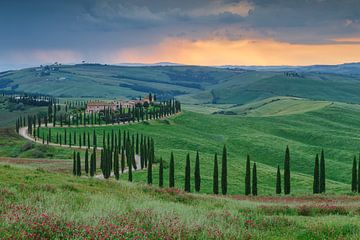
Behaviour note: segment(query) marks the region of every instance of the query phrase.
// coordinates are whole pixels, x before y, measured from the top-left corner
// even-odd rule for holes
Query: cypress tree
[[[89,163],[88,159],[89,161],[89,156],[88,149],[86,149],[85,154],[85,171],[87,175],[89,172]]]
[[[352,170],[352,184],[351,188],[352,192],[357,192],[358,179],[357,174],[357,163],[356,156],[354,156]]]
[[[188,152],[186,159],[185,176],[185,185],[184,189],[186,192],[190,192],[191,191],[190,180],[190,156]]]
[[[121,150],[121,173],[123,173],[125,169],[125,158],[124,147],[122,147]]]
[[[216,152],[214,158],[214,162],[213,179],[213,192],[214,194],[218,194],[219,193],[218,172],[218,167],[217,154]]]
[[[290,194],[291,190],[290,175],[290,153],[288,145],[286,148],[284,164],[284,191],[285,195]]]
[[[153,158],[153,154],[150,154],[149,159],[147,171],[147,182],[148,184],[152,184],[152,168]],[[151,150],[152,152],[152,149]]]
[[[81,163],[80,154],[78,151],[77,156],[77,161],[76,168],[77,176],[81,176]]]
[[[221,180],[222,194],[225,195],[227,194],[227,150],[225,144],[223,148],[222,161],[222,173]]]
[[[200,168],[200,163],[199,154],[198,150],[196,155],[195,170],[194,174],[195,182],[195,190],[196,192],[200,192],[201,181]]]
[[[119,149],[115,148],[114,157],[114,173],[116,180],[119,180],[119,157],[118,150]]]
[[[159,187],[163,187],[163,160],[164,159],[160,158],[159,173]]]
[[[257,196],[258,192],[257,185],[257,172],[256,163],[253,164],[253,169],[252,184],[252,194],[253,196]]]
[[[170,160],[169,171],[169,187],[171,188],[175,186],[174,171],[175,167],[174,166],[174,156],[172,151],[171,154]]]
[[[319,176],[319,157],[317,153],[316,155],[314,168],[314,172],[313,189],[313,193],[315,194],[319,193],[319,185],[320,187],[319,182],[320,184],[319,179],[320,181]]]
[[[358,168],[358,172],[357,176],[358,178],[358,182],[357,186],[358,190],[357,188],[358,193],[360,193],[360,153],[359,155],[359,159]]]
[[[90,161],[90,176],[93,177],[95,173],[95,171],[94,164],[95,166],[94,161],[94,154],[91,154]]]
[[[276,184],[276,194],[281,194],[281,174],[279,164],[277,168]]]
[[[250,158],[248,154],[247,157],[246,165],[245,182],[245,195],[249,195],[251,192],[251,173]]]
[[[132,182],[133,178],[132,180],[132,164],[128,164],[128,181],[131,182]],[[128,162],[131,160],[127,160]]]
[[[76,154],[74,150],[73,155],[73,174],[75,177],[77,173],[76,168]]]
[[[323,149],[321,153],[320,164],[320,187],[319,189],[320,193],[325,193],[326,189],[325,180],[326,176],[325,178],[325,161],[324,152]]]

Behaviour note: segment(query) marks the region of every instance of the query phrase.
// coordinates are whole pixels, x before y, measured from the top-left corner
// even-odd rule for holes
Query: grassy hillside
[[[253,101],[276,96],[291,96],[322,100],[353,102],[360,103],[360,76],[318,73],[302,73],[294,75],[288,75],[281,71],[255,71],[189,66],[179,66],[129,67],[90,64],[68,66],[56,66],[49,69],[43,68],[32,68],[16,71],[10,71],[0,74],[0,91],[23,91],[53,95],[58,97],[107,98],[116,98],[120,97],[131,98],[151,92],[155,93],[160,97],[166,98],[176,96],[185,103],[221,103],[244,104]]]
[[[101,137],[103,130],[109,132],[113,129],[126,129],[134,133],[138,132],[154,138],[158,157],[162,156],[166,162],[166,170],[165,179],[167,179],[167,165],[171,151],[174,151],[176,162],[176,171],[177,187],[183,188],[184,165],[186,153],[191,152],[192,167],[194,165],[195,151],[199,149],[201,156],[202,192],[208,193],[212,191],[213,154],[217,152],[221,154],[223,144],[227,144],[229,155],[229,193],[234,194],[244,193],[244,178],[246,154],[250,154],[252,161],[258,162],[259,194],[273,194],[275,187],[275,177],[277,165],[283,166],[284,153],[285,147],[289,145],[291,152],[291,163],[293,183],[293,192],[297,194],[310,193],[312,188],[313,165],[315,154],[320,152],[323,147],[325,151],[327,170],[327,193],[342,193],[349,192],[350,186],[350,176],[353,156],[359,152],[360,140],[360,124],[358,120],[360,116],[360,106],[351,104],[314,102],[313,111],[303,111],[293,112],[289,115],[279,114],[267,114],[271,112],[279,113],[275,108],[266,109],[266,116],[252,117],[213,115],[187,112],[167,120],[160,120],[148,123],[136,124],[128,126],[118,126],[96,127],[98,139],[98,145],[101,146]],[[135,181],[145,182],[146,172],[135,174]],[[284,99],[286,104],[298,101],[303,105],[309,106],[308,100],[296,100]],[[91,127],[85,128],[72,128],[72,130],[81,133],[85,131],[93,132]],[[52,131],[53,141],[55,141],[56,132],[63,133],[63,129],[57,128]]]
[[[202,195],[187,194],[180,191],[153,187],[112,180],[105,181],[83,177],[79,178],[59,173],[50,173],[39,168],[19,167],[0,164],[0,239],[54,239],[63,238],[68,239],[119,238],[130,239],[134,238],[159,239],[294,239],[360,239],[359,197],[305,197],[299,198],[243,197],[234,199]]]

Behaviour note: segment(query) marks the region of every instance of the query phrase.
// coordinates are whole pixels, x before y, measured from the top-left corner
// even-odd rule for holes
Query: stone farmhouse
[[[121,100],[117,100],[109,102],[103,101],[98,101],[88,102],[87,104],[86,113],[97,113],[103,110],[108,109],[115,111],[121,108],[124,109],[128,108],[132,108],[136,106],[138,104],[150,103],[149,99],[147,98],[143,98],[145,99],[137,100],[131,100],[127,101]]]

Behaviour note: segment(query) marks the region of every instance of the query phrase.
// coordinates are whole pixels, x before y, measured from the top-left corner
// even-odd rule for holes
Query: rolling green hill
[[[185,103],[223,103],[242,104],[277,96],[286,96],[299,97],[320,100],[338,101],[360,103],[360,75],[346,75],[308,72],[290,75],[280,71],[255,71],[235,69],[189,66],[153,66],[131,67],[94,64],[84,64],[80,65],[70,65],[23,69],[18,71],[11,71],[0,73],[0,91],[12,91],[38,93],[53,95],[58,97],[107,98],[131,98],[151,92],[155,93],[160,97],[166,98],[175,96]]]
[[[234,194],[244,193],[245,154],[250,154],[252,160],[258,163],[259,190],[260,194],[273,194],[275,187],[275,177],[277,165],[283,166],[285,146],[289,145],[292,159],[291,163],[293,182],[293,192],[297,194],[311,193],[312,183],[313,164],[315,156],[323,147],[325,151],[327,163],[327,185],[329,193],[341,193],[348,192],[350,188],[350,177],[353,156],[359,152],[360,140],[360,124],[358,120],[360,116],[360,105],[312,101],[301,99],[283,98],[280,100],[264,105],[250,112],[248,116],[235,115],[231,116],[204,114],[186,111],[180,115],[168,120],[160,120],[144,124],[137,124],[126,126],[104,126],[95,128],[98,136],[98,147],[102,144],[102,130],[109,132],[113,129],[126,129],[133,133],[139,132],[154,138],[158,157],[162,156],[168,164],[170,152],[174,152],[176,160],[176,172],[177,186],[183,189],[183,184],[185,157],[187,152],[191,153],[192,164],[194,165],[195,151],[199,150],[201,155],[202,187],[202,192],[211,193],[212,187],[213,153],[217,152],[221,154],[223,144],[227,144],[229,155],[229,193]],[[93,128],[89,126],[85,128],[71,128],[78,133],[88,132],[92,134]],[[135,180],[145,182],[146,172],[135,173]],[[64,134],[64,129],[57,128],[52,130],[53,142],[57,132]],[[167,179],[167,170],[164,178]],[[47,131],[44,131],[46,137]]]

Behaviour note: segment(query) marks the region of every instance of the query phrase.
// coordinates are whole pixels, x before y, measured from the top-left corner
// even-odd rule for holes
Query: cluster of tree
[[[181,104],[179,101],[172,99],[173,100],[164,101],[150,109],[146,109],[142,106],[139,106],[128,109],[120,108],[117,112],[110,109],[105,109],[97,113],[77,112],[79,111],[72,112],[68,111],[68,104],[65,105],[65,111],[60,112],[62,109],[61,104],[56,103],[56,101],[49,105],[47,115],[29,115],[27,118],[28,133],[33,135],[33,129],[35,129],[37,124],[39,129],[43,125],[48,126],[48,123],[52,123],[55,128],[58,125],[62,127],[65,126],[78,126],[82,125],[84,126],[88,125],[117,124],[129,122],[138,122],[147,120],[163,118],[177,113],[181,111]],[[19,128],[26,126],[26,120],[20,116],[16,122],[16,131],[19,132]],[[78,102],[75,104],[82,104],[82,102]]]
[[[15,95],[9,96],[9,102],[18,104],[21,103],[25,105],[36,106],[49,106],[56,102],[57,100],[53,97],[42,95],[33,95],[26,94],[22,95]]]
[[[123,134],[119,131],[117,135],[112,131],[111,137],[109,134],[103,138],[103,148],[101,149],[100,162],[100,168],[105,179],[109,178],[113,172],[116,179],[119,179],[120,173],[123,173],[127,166],[128,170],[128,180],[132,182],[132,171],[138,168],[136,161],[138,157],[140,160],[140,169],[148,168],[148,183],[152,184],[152,165],[155,160],[155,153],[154,142],[152,138],[137,134],[135,135],[130,135],[129,132],[123,132]],[[96,171],[96,136],[93,140],[95,144],[93,146],[93,152],[89,160],[89,154],[90,146],[86,149],[85,156],[85,172],[87,175],[90,171],[90,176],[93,176]],[[74,160],[73,171],[74,175],[81,176],[81,166],[80,153],[74,154]]]

